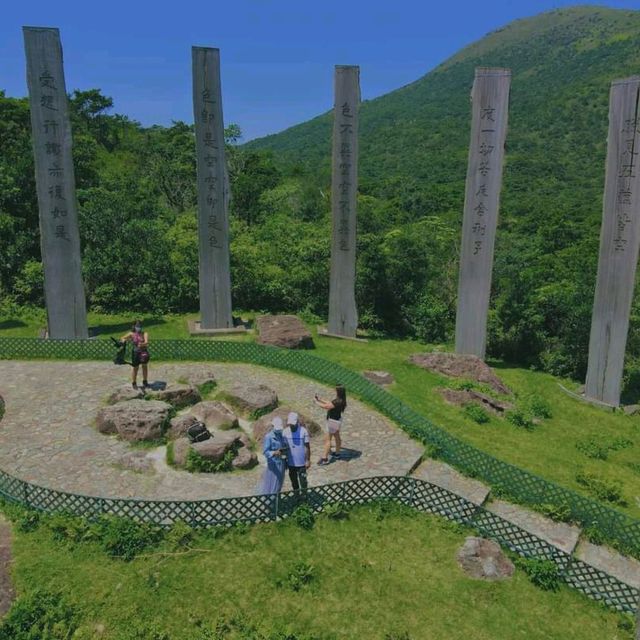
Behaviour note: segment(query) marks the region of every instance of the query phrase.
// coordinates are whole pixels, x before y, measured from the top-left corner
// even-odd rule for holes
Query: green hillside
[[[467,47],[416,82],[361,105],[360,193],[385,201],[390,209],[401,210],[393,222],[437,220],[455,236],[449,250],[456,253],[461,224],[470,122],[469,95],[476,66],[505,66],[513,71],[506,161],[494,276],[490,348],[498,356],[537,364],[553,371],[581,376],[585,370],[590,317],[596,271],[606,147],[609,85],[613,79],[640,73],[640,12],[590,7],[578,7],[546,13],[511,23]],[[284,165],[302,164],[329,180],[331,113],[246,145],[250,149],[271,149]],[[455,277],[449,277],[449,287],[440,284],[432,296],[449,311],[446,333],[450,337],[451,309],[455,307]],[[635,353],[637,323],[632,321],[630,352]],[[365,201],[358,223],[366,230],[368,210]],[[440,268],[455,272],[457,264],[444,263]]]

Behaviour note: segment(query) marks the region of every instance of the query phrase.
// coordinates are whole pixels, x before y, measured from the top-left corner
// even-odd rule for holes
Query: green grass
[[[503,418],[493,417],[481,427],[457,408],[446,404],[436,390],[440,386],[451,385],[451,381],[409,363],[407,358],[413,353],[431,350],[432,346],[409,340],[370,339],[367,343],[318,337],[315,327],[311,327],[316,347],[315,354],[359,372],[368,369],[390,371],[397,381],[388,390],[440,427],[502,460],[513,464],[595,499],[602,499],[577,479],[587,474],[607,483],[615,483],[621,486],[622,500],[617,504],[603,503],[640,518],[640,416],[625,416],[620,412],[610,413],[575,400],[559,389],[558,382],[575,387],[575,382],[559,380],[548,374],[528,370],[498,362],[491,363],[498,374],[515,393],[517,405],[527,412],[533,395],[548,404],[552,415],[530,429],[519,428]],[[155,319],[145,318],[145,325],[151,340],[187,338],[186,319],[193,316],[167,316]],[[90,324],[101,328],[100,336],[121,335],[135,315],[113,316],[90,314]],[[0,336],[21,335],[33,336],[37,334],[38,320],[27,316],[21,318],[0,318]],[[603,440],[609,443],[621,438],[633,443],[623,448],[607,449],[606,460],[589,457],[579,445],[592,439]],[[233,338],[245,341],[255,340],[253,334]],[[26,326],[15,326],[22,321]]]
[[[385,640],[389,638],[507,640],[518,638],[536,639],[630,640],[629,619],[606,609],[562,584],[557,592],[544,591],[534,586],[523,570],[517,568],[513,580],[491,584],[467,578],[458,567],[454,555],[464,540],[464,531],[437,517],[362,506],[345,519],[317,518],[313,530],[304,530],[292,521],[234,529],[215,539],[180,533],[178,547],[186,541],[194,550],[176,547],[176,539],[159,549],[150,548],[131,562],[109,559],[95,542],[67,546],[53,540],[51,532],[43,526],[28,534],[15,529],[13,572],[19,594],[26,595],[39,589],[61,593],[80,615],[80,627],[73,638],[115,640],[160,637],[170,640],[198,640],[206,638],[263,638],[257,635],[203,635],[222,617],[239,615],[246,625],[255,625],[264,634],[285,630],[299,638]],[[134,635],[140,629],[153,629],[168,636]]]

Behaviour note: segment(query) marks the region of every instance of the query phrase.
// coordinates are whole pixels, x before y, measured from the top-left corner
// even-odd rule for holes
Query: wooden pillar
[[[356,234],[356,217],[358,166],[358,120],[360,95],[358,66],[335,66],[334,93],[335,99],[334,114],[332,170],[332,237],[328,332],[335,335],[355,338],[358,322],[358,317],[355,298]]]
[[[477,68],[472,91],[472,123],[465,196],[456,321],[455,352],[459,354],[472,354],[484,359],[486,347],[486,330],[492,273],[495,237],[499,208],[505,140],[507,128],[511,70],[499,68]]]
[[[88,338],[85,294],[81,271],[81,258],[72,152],[72,140],[63,67],[63,57],[58,28],[23,27],[25,47],[32,133],[39,212],[40,244],[44,271],[44,287],[50,338]]]
[[[612,82],[610,93],[609,122],[605,185],[598,269],[590,338],[588,366],[584,396],[615,406],[619,405],[630,311],[632,302],[640,241],[640,172],[637,167],[640,149],[640,76]]]
[[[225,163],[224,136],[220,75],[220,54],[217,48],[192,47],[193,97],[197,160],[199,263],[199,291],[201,320],[200,329],[227,329],[233,326],[232,319],[228,209],[229,189]]]

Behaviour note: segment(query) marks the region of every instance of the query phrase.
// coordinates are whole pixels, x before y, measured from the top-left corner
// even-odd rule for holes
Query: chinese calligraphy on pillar
[[[610,94],[608,140],[602,226],[601,230],[598,271],[590,337],[588,366],[585,390],[586,396],[615,406],[619,405],[630,311],[632,302],[640,241],[640,173],[638,169],[638,155],[640,151],[640,75],[612,83]]]
[[[472,354],[484,359],[486,344],[486,329],[493,261],[494,246],[499,207],[505,141],[507,128],[509,96],[511,76],[510,70],[499,68],[477,68],[472,91],[472,122],[464,209],[456,323],[456,353]]]
[[[38,197],[41,250],[43,263],[49,338],[88,338],[85,295],[81,272],[81,254],[77,215],[71,132],[63,68],[62,51],[58,29],[27,27],[23,29],[25,45],[37,192]]]
[[[335,98],[334,115],[332,171],[332,242],[328,331],[332,334],[355,338],[358,320],[355,298],[356,226],[357,173],[358,151],[358,115],[360,99],[359,74],[359,66],[336,66],[334,78],[334,94]]]
[[[193,96],[197,159],[199,260],[199,285],[201,324],[202,329],[223,329],[232,327],[228,216],[228,182],[225,175],[224,136],[220,75],[220,56],[217,48],[192,47],[193,80]]]

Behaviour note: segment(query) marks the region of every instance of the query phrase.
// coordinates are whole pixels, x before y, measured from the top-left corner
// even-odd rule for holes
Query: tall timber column
[[[220,54],[217,48],[192,47],[193,97],[197,160],[199,262],[199,291],[201,320],[200,329],[226,329],[232,327],[228,208],[228,182],[225,177],[224,134],[220,74]]]
[[[619,405],[625,352],[640,240],[640,172],[638,168],[638,155],[640,151],[640,75],[613,82],[610,91],[608,140],[602,226],[601,230],[598,271],[592,318],[585,396],[615,406]]]
[[[44,285],[49,338],[88,338],[85,294],[81,271],[81,254],[77,215],[71,132],[63,67],[63,59],[59,30],[55,28],[23,27],[27,67],[27,81],[29,93],[37,195],[38,199],[41,250],[44,272]]]
[[[355,298],[356,232],[356,209],[358,150],[358,116],[360,99],[359,66],[335,66],[334,93],[335,97],[334,116],[332,172],[332,235],[328,333],[345,337],[355,338],[358,320]]]
[[[486,328],[491,284],[495,238],[499,207],[505,140],[507,128],[511,70],[501,68],[476,68],[472,93],[472,123],[465,196],[456,323],[455,351],[459,354],[472,354],[484,359],[486,346]]]

